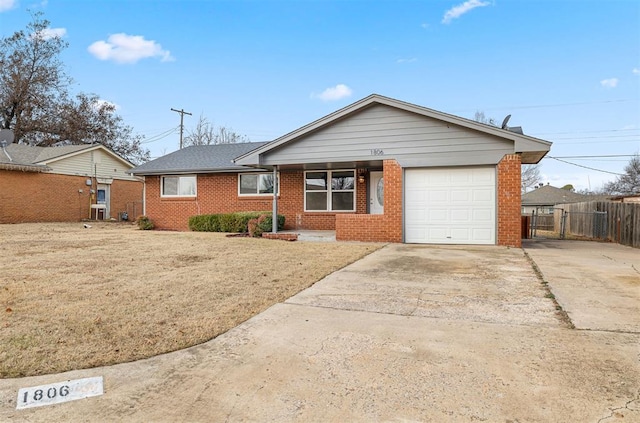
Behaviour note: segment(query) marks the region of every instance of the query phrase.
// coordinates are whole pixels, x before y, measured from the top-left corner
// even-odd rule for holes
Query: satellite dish
[[[13,130],[9,129],[0,129],[0,143],[4,146],[11,144],[14,140],[15,136]]]
[[[501,129],[507,129],[507,124],[511,116],[509,113],[504,119],[501,126]]]

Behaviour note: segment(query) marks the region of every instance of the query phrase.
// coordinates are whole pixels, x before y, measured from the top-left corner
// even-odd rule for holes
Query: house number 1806
[[[99,395],[103,395],[104,391],[103,384],[103,376],[63,381],[44,385],[21,388],[18,392],[16,404],[16,409],[22,409],[45,406],[86,398]]]
[[[34,401],[40,401],[45,398],[53,399],[57,396],[65,397],[69,394],[70,390],[69,386],[64,385],[59,388],[59,390],[55,387],[51,387],[46,390],[41,389],[37,389],[32,392],[32,397]],[[31,391],[24,391],[23,396],[23,402],[27,403]]]
[[[384,155],[384,151],[381,149],[371,149],[370,151],[372,156],[380,156]]]

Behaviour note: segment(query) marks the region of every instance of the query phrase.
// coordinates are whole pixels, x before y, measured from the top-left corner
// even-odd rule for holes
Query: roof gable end
[[[513,145],[512,153],[536,153],[523,158],[523,163],[536,163],[549,151],[551,143],[546,141],[531,137],[445,113],[375,94],[373,94],[365,98],[287,134],[260,148],[236,158],[235,163],[240,165],[255,166],[263,162],[261,155],[265,155],[286,145],[297,141],[306,136],[336,123],[375,105],[383,105],[425,117],[432,118],[447,124],[452,124],[462,128],[477,131],[483,134],[510,141]]]

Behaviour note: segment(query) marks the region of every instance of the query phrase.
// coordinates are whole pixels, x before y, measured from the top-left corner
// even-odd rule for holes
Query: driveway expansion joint
[[[546,281],[542,272],[539,267],[525,249],[522,249],[524,255],[527,259],[532,267],[533,270],[539,280],[547,292],[547,298],[551,299],[556,309],[556,313],[559,315],[559,319],[566,324],[569,329],[576,329],[575,325],[568,314],[558,302],[549,285],[548,281]]]
[[[386,316],[411,317],[433,320],[438,320],[450,322],[464,322],[472,324],[481,324],[501,326],[522,327],[542,328],[543,326],[537,323],[526,323],[506,322],[486,320],[466,318],[459,318],[457,319],[435,315],[419,315],[415,314],[415,311],[410,313],[397,313],[382,311],[337,307],[313,304],[296,303],[289,301],[280,304],[301,307],[307,307],[320,309],[333,310],[345,312],[364,313]],[[545,326],[543,328],[556,329],[568,329],[573,330],[576,328],[569,328],[565,326]]]

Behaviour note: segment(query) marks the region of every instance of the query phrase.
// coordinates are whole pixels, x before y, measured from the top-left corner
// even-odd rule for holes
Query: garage
[[[496,244],[496,171],[494,166],[486,167],[437,168],[405,169],[405,222],[404,226],[405,242],[410,243],[454,244]]]

